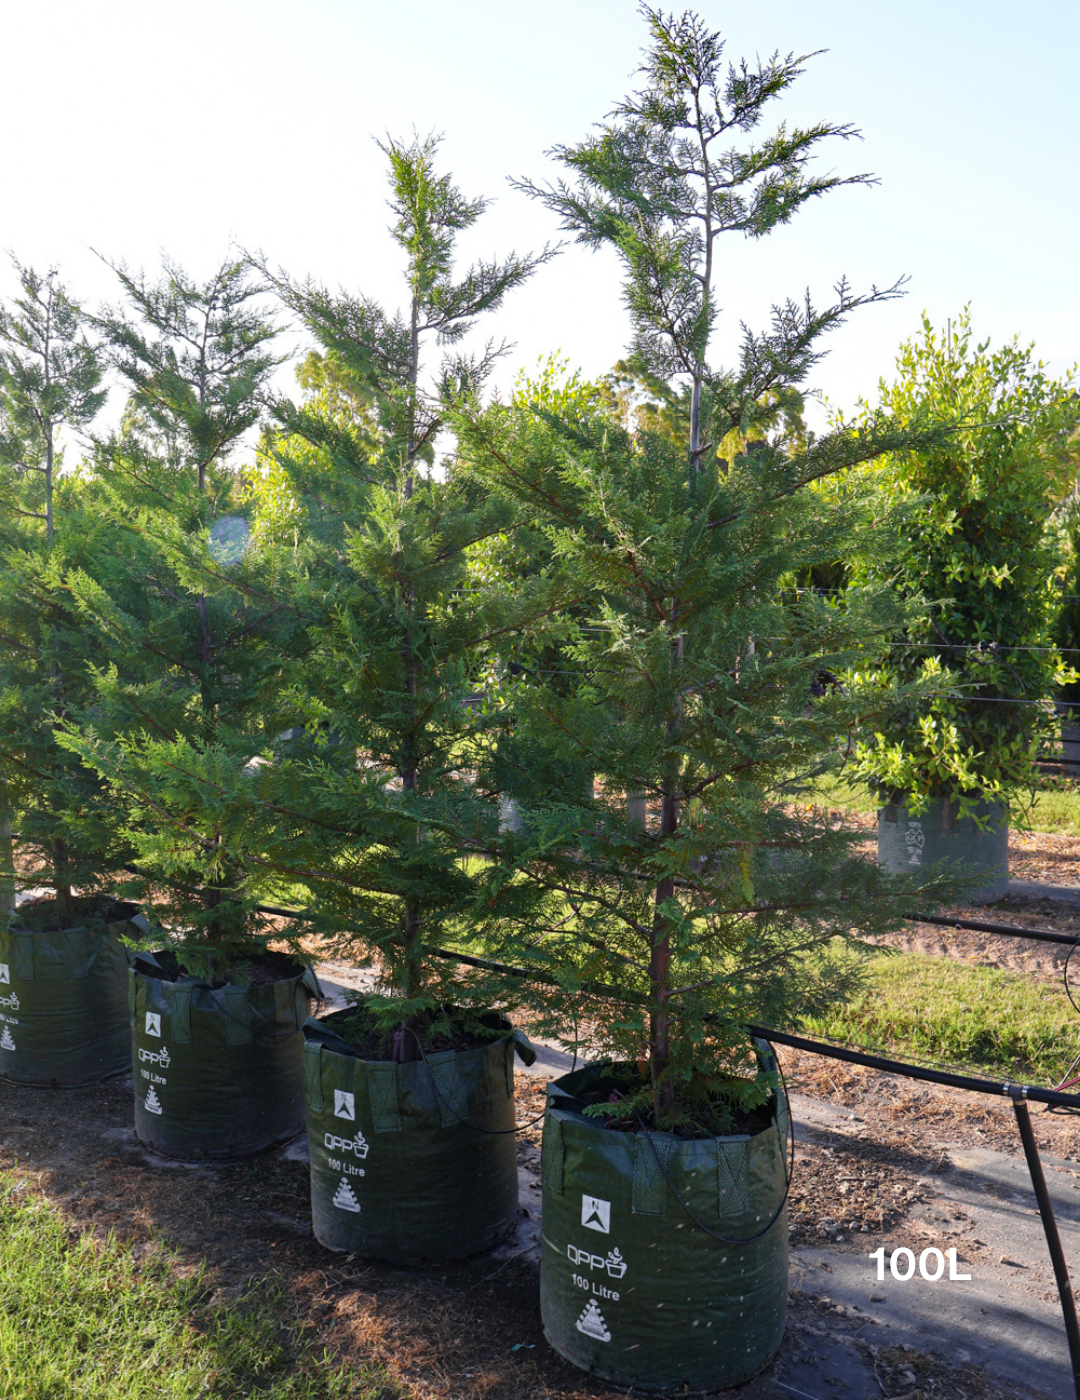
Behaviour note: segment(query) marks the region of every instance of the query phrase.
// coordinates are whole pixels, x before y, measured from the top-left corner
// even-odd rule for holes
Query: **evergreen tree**
[[[819,139],[851,129],[819,126],[713,159],[712,138],[753,128],[763,103],[784,91],[799,70],[794,59],[720,71],[721,41],[690,13],[676,19],[645,9],[653,40],[643,67],[648,87],[622,104],[601,137],[559,153],[578,179],[541,195],[586,243],[613,246],[622,259],[639,363],[682,390],[683,412],[652,429],[625,432],[585,402],[523,394],[509,407],[464,415],[458,426],[472,472],[547,533],[556,567],[590,607],[587,626],[568,621],[563,645],[579,678],[561,691],[540,674],[522,671],[514,688],[515,726],[533,753],[533,800],[522,831],[505,843],[501,877],[528,881],[548,895],[548,916],[528,940],[505,949],[555,988],[542,1002],[562,1035],[583,987],[602,995],[590,1010],[594,1047],[645,1067],[627,1086],[626,1100],[602,1110],[617,1116],[651,1103],[655,1123],[711,1127],[724,1109],[716,1089],[750,1103],[767,1092],[760,1078],[741,1088],[729,1078],[746,1064],[746,1023],[779,1024],[823,1007],[852,986],[856,972],[845,935],[885,930],[909,907],[888,880],[854,854],[859,837],[794,800],[889,699],[859,677],[867,656],[897,614],[886,588],[865,589],[842,609],[812,595],[793,602],[781,584],[791,571],[840,558],[855,535],[869,553],[884,546],[876,502],[852,467],[924,438],[881,417],[819,436],[790,430],[783,409],[800,401],[823,334],[860,306],[894,293],[841,294],[827,310],[786,302],[763,336],[747,331],[734,369],[708,369],[707,340],[715,316],[713,239],[725,229],[759,235],[838,181],[807,176],[804,162]],[[563,766],[571,760],[598,775],[594,795],[566,788]],[[715,441],[733,429],[750,445],[729,463],[716,457]],[[833,509],[824,514],[808,486],[829,475],[838,478]],[[640,793],[652,811],[645,824],[624,799]]]
[[[76,760],[54,744],[50,721],[68,716],[85,702],[90,689],[87,665],[100,655],[85,634],[63,582],[70,567],[94,569],[103,564],[109,548],[87,497],[89,489],[81,473],[61,474],[61,433],[88,427],[105,401],[103,353],[86,333],[86,319],[53,270],[43,275],[14,261],[21,294],[0,311],[0,525],[3,553],[0,565],[0,792],[0,857],[4,908],[10,908],[14,891],[11,844],[11,810],[17,811],[21,842],[32,863],[31,881],[53,887],[61,927],[77,923],[73,888],[100,889],[116,863],[107,856],[108,838],[100,822],[100,786]]]
[[[757,240],[788,221],[804,204],[844,185],[874,183],[867,173],[843,177],[810,173],[808,167],[823,140],[857,138],[853,125],[821,122],[805,128],[781,126],[762,140],[743,140],[756,130],[769,103],[783,96],[802,73],[809,55],[773,57],[752,68],[744,61],[723,67],[724,41],[690,10],[679,16],[641,5],[652,41],[641,68],[646,86],[619,102],[597,137],[552,150],[574,179],[543,188],[525,180],[516,184],[560,216],[563,227],[589,248],[613,247],[625,266],[624,296],[633,329],[629,366],[652,380],[669,405],[677,394],[685,400],[691,470],[705,466],[719,439],[733,431],[753,440],[781,412],[801,412],[798,385],[822,355],[817,338],[860,304],[893,296],[899,287],[855,298],[841,281],[837,303],[822,312],[790,301],[775,309],[771,332],[758,336],[745,329],[740,374],[710,369],[707,350],[719,309],[714,298],[720,236],[729,232]]]
[[[374,949],[381,957],[390,994],[369,1003],[385,1033],[396,1030],[395,1057],[414,1060],[436,1008],[447,996],[445,968],[428,950],[442,938],[462,936],[462,919],[482,909],[483,862],[497,830],[495,795],[486,776],[501,719],[481,691],[484,661],[493,636],[541,623],[555,606],[543,579],[511,596],[469,571],[470,552],[513,524],[511,514],[457,471],[452,455],[435,464],[436,448],[450,396],[478,393],[502,348],[490,344],[476,357],[455,348],[483,314],[492,312],[551,256],[550,251],[474,264],[461,276],[454,272],[455,241],[479,218],[487,201],[466,198],[436,164],[438,141],[431,137],[405,145],[388,140],[393,237],[406,256],[406,307],[393,314],[376,301],[290,280],[260,264],[321,347],[304,365],[307,403],[277,405],[281,431],[270,446],[273,464],[255,489],[275,519],[287,516],[299,545],[293,604],[307,622],[308,646],[288,698],[305,733],[274,749],[258,780],[262,850],[248,855],[288,884],[305,886],[321,927],[344,949]],[[424,361],[430,343],[448,347],[432,367]],[[280,511],[281,488],[291,494],[292,510]]]
[[[265,383],[278,362],[271,345],[276,327],[259,304],[260,288],[235,258],[202,285],[170,262],[158,283],[118,268],[126,304],[101,318],[117,368],[132,390],[120,431],[98,444],[96,465],[107,521],[126,568],[111,579],[72,569],[66,581],[85,621],[109,650],[110,663],[95,670],[95,702],[61,731],[61,741],[102,776],[113,793],[117,830],[134,848],[159,910],[188,941],[181,954],[195,972],[219,972],[221,961],[259,949],[261,934],[254,893],[243,889],[212,808],[193,808],[181,777],[187,753],[211,754],[227,772],[240,772],[266,742],[263,702],[297,635],[296,621],[275,597],[276,558],[270,546],[252,548],[246,521],[236,507],[240,480],[229,462],[245,433],[258,421]]]

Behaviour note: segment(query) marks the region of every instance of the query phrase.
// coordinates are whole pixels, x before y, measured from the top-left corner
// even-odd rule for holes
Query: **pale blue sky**
[[[393,4],[354,0],[186,0],[56,0],[6,9],[0,93],[4,147],[0,243],[37,267],[58,263],[72,291],[91,304],[113,294],[110,275],[90,250],[152,268],[163,248],[197,272],[207,272],[234,238],[291,270],[395,302],[397,263],[386,235],[385,180],[373,134],[445,131],[444,160],[465,190],[497,201],[468,240],[470,250],[487,254],[537,246],[557,235],[551,216],[506,186],[507,175],[550,176],[546,147],[578,140],[630,86],[645,32],[632,0],[546,0],[543,4],[416,0]],[[864,310],[837,334],[815,384],[846,409],[890,372],[898,342],[915,331],[923,307],[940,324],[970,300],[978,332],[997,340],[1019,334],[1060,374],[1080,356],[1075,266],[1080,190],[1078,177],[1080,9],[1075,0],[1030,0],[1025,12],[1000,0],[910,0],[900,7],[858,0],[771,0],[767,6],[704,0],[698,10],[728,37],[728,57],[825,48],[787,100],[774,105],[776,119],[852,121],[866,138],[828,150],[822,165],[839,173],[874,171],[879,187],[838,191],[759,244],[729,238],[721,256],[719,358],[743,317],[758,326],[772,301],[810,289],[821,300],[841,273],[858,288],[910,275],[910,294],[900,303]],[[575,248],[536,276],[490,327],[518,343],[502,377],[556,349],[590,374],[603,372],[621,352],[627,335],[615,262]]]

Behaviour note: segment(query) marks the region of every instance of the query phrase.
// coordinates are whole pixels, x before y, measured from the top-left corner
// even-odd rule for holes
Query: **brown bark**
[[[15,886],[12,835],[12,814],[10,809],[2,808],[0,812],[0,916],[13,911],[15,907]]]

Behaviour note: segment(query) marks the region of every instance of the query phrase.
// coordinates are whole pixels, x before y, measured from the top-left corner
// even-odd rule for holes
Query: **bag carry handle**
[[[442,1110],[443,1126],[449,1126],[454,1119],[475,1131],[488,1135],[499,1136],[514,1134],[541,1121],[546,1115],[547,1107],[535,1118],[524,1124],[504,1130],[491,1129],[475,1123],[458,1113],[454,1109],[444,1098],[440,1091],[438,1079],[429,1062],[419,1036],[410,1028],[404,1028],[416,1040],[421,1059],[429,1074],[436,1097]],[[530,1041],[527,1048],[532,1051],[533,1061],[536,1056]],[[531,1063],[521,1054],[526,1064]],[[520,1047],[516,1046],[518,1053],[522,1053]],[[457,1052],[447,1052],[456,1055]]]
[[[323,1046],[320,1042],[308,1040],[304,1045],[304,1073],[306,1097],[312,1110],[317,1113],[324,1112],[324,1099],[322,1087],[322,1056]]]
[[[270,1030],[258,1024],[250,1015],[250,1003],[247,996],[247,988],[242,986],[230,986],[223,989],[225,994],[222,1004],[215,1009],[244,1030],[245,1034],[241,1036],[227,1028],[227,1044],[247,1043],[252,1034],[270,1038],[286,1038],[300,1033],[302,1025],[298,1009],[295,1011],[295,1026],[282,1031]],[[302,987],[308,988],[317,999],[321,999],[321,989],[317,979],[309,966],[305,966],[304,974],[297,983],[295,991]],[[283,979],[275,984],[275,1008],[279,1007],[277,987],[287,986],[293,979]],[[230,1006],[236,1007],[236,1011],[231,1010]]]
[[[651,1134],[635,1108],[634,1116],[639,1126],[639,1130],[652,1152],[657,1165],[672,1194],[694,1224],[711,1238],[727,1246],[738,1246],[752,1243],[762,1238],[773,1228],[783,1211],[789,1197],[794,1168],[795,1139],[793,1117],[788,1112],[789,1134],[789,1151],[785,1175],[785,1187],[779,1206],[765,1227],[753,1235],[740,1239],[733,1239],[723,1236],[712,1230],[702,1222],[679,1193],[669,1175]],[[787,1097],[786,1078],[770,1043],[764,1040],[782,1081],[785,1101]]]

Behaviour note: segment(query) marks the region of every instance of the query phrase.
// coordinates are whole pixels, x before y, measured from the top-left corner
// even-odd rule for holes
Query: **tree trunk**
[[[649,1057],[656,1126],[660,1126],[662,1119],[674,1109],[674,1087],[669,1077],[671,1016],[668,1007],[671,989],[670,970],[671,959],[670,922],[661,909],[662,904],[675,894],[674,878],[668,877],[658,882],[654,895],[653,941],[649,967],[653,1009],[650,1014],[649,1043]],[[678,828],[678,803],[675,778],[669,774],[664,781],[661,808],[661,836],[669,839],[674,837]]]
[[[656,1126],[674,1109],[674,1086],[669,1077],[671,1017],[668,1008],[671,990],[671,967],[670,920],[661,912],[661,905],[675,894],[675,882],[671,876],[659,881],[654,894],[654,918],[649,970],[651,989],[652,1010],[650,1014],[649,1056]],[[669,842],[675,838],[679,824],[679,802],[678,798],[679,764],[676,745],[681,718],[681,706],[677,698],[666,724],[667,755],[662,786],[660,832],[662,840]],[[671,664],[678,697],[677,679],[684,660],[684,640],[679,630],[679,606],[673,600],[668,624],[671,634]]]
[[[46,466],[45,473],[46,495],[46,525],[47,539],[51,542],[54,532],[53,499],[54,465],[54,457],[53,424],[51,419],[45,419],[45,431]]]
[[[422,923],[420,901],[407,897],[403,902],[404,993],[408,998],[416,997],[422,990],[420,976],[423,954],[420,942]],[[420,1058],[420,1027],[416,1017],[411,1017],[402,1023],[394,1050],[394,1060],[409,1063]],[[401,753],[401,778],[403,794],[416,792],[418,785],[418,765],[415,738],[411,731],[403,735]],[[415,722],[419,680],[418,667],[410,640],[407,634],[402,646],[407,689],[410,700],[410,721]],[[418,827],[414,836],[418,844],[422,838],[422,833]]]
[[[12,813],[10,809],[0,807],[0,916],[11,912],[16,908],[12,832]]]

